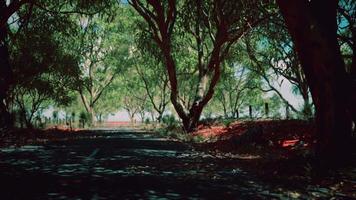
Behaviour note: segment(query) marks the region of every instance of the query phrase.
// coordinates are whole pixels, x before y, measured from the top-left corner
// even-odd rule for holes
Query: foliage
[[[171,129],[177,127],[178,127],[178,125],[177,121],[173,115],[165,115],[164,117],[163,115],[162,122],[169,128],[167,129]]]
[[[66,118],[73,118],[70,113],[79,113],[84,110],[90,114],[91,123],[103,119],[121,109],[125,109],[133,120],[138,115],[144,122],[148,113],[159,122],[167,123],[167,116],[163,121],[163,117],[172,106],[189,132],[197,127],[201,112],[204,119],[227,118],[249,118],[249,107],[252,106],[252,118],[281,118],[285,116],[286,105],[297,114],[289,114],[299,118],[308,118],[313,115],[313,106],[303,72],[292,41],[283,20],[274,3],[269,2],[227,1],[223,5],[221,1],[167,1],[154,3],[143,0],[123,2],[119,5],[117,1],[89,1],[71,0],[60,3],[55,1],[38,1],[32,6],[26,3],[15,12],[19,19],[11,18],[8,22],[9,32],[8,39],[11,55],[10,59],[15,77],[6,104],[13,112],[22,115],[22,121],[32,121],[50,106],[65,112]],[[353,21],[352,4],[348,1],[340,3],[338,24],[344,23],[349,26],[339,28],[340,40],[343,54],[351,54],[350,38]],[[303,96],[304,104],[297,108],[288,102],[278,87],[285,81],[293,83],[293,94]],[[161,32],[160,24],[151,22],[160,19],[152,17],[148,20],[140,10],[158,16],[157,10],[159,3],[163,9],[167,32]],[[216,13],[214,9],[221,9],[224,13]],[[344,58],[350,66],[350,58]],[[228,31],[222,29],[224,22]],[[266,114],[266,104],[270,113]]]
[[[70,22],[62,17],[58,16],[49,17],[48,14],[37,9],[33,11],[32,17],[27,26],[22,28],[23,30],[12,36],[11,63],[13,71],[16,75],[13,81],[13,86],[10,91],[8,99],[9,106],[14,110],[19,109],[22,114],[21,118],[25,120],[27,126],[32,126],[32,121],[36,112],[39,112],[45,108],[51,103],[58,105],[66,105],[72,100],[68,93],[75,81],[75,76],[78,72],[75,65],[76,57],[67,53],[66,50],[61,42],[64,36],[70,32]],[[16,29],[11,31],[17,31]]]
[[[90,121],[90,117],[87,112],[82,111],[81,113],[80,111],[79,118],[79,123],[81,124],[82,128],[84,128],[86,123],[88,123]]]
[[[244,42],[245,49],[247,56],[250,60],[249,62],[250,70],[254,71],[264,82],[265,87],[261,87],[261,89],[267,92],[272,92],[276,94],[280,97],[284,104],[287,104],[295,113],[307,118],[311,116],[311,113],[302,108],[298,108],[291,104],[280,91],[280,89],[285,82],[292,83],[294,94],[301,95],[304,102],[302,107],[306,108],[311,107],[309,89],[306,79],[297,56],[296,50],[294,45],[292,42],[286,27],[283,24],[283,20],[280,15],[276,15],[273,19],[262,24],[247,36]]]
[[[73,19],[77,24],[77,38],[75,38],[72,44],[72,48],[73,54],[79,52],[79,57],[78,66],[81,72],[77,74],[77,84],[74,89],[78,91],[85,109],[91,115],[91,122],[94,126],[96,119],[96,111],[95,107],[100,99],[105,98],[107,91],[114,80],[121,73],[126,70],[127,66],[129,63],[129,50],[132,40],[130,36],[130,23],[122,17],[131,13],[127,7],[118,7],[114,13],[103,13],[87,16],[78,15]]]
[[[166,73],[162,65],[162,62],[147,55],[148,54],[143,51],[135,53],[137,56],[135,64],[135,71],[139,77],[138,84],[143,86],[140,87],[144,88],[147,99],[148,108],[147,111],[152,110],[157,114],[156,120],[161,123],[163,115],[166,110],[166,108],[169,103],[169,88],[168,78]]]
[[[204,108],[213,96],[215,87],[220,77],[220,65],[228,53],[232,45],[254,26],[262,20],[264,14],[257,11],[263,3],[250,1],[215,1],[211,2],[207,1],[185,1],[180,4],[173,0],[166,2],[158,2],[133,0],[129,2],[146,21],[148,28],[143,30],[157,45],[165,62],[165,66],[169,77],[171,89],[171,102],[182,121],[185,129],[189,132],[193,131],[197,127],[197,123]],[[222,12],[214,12],[219,9]]]

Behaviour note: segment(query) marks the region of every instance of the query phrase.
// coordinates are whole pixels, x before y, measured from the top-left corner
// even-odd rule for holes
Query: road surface
[[[162,138],[146,133],[120,130],[112,131],[105,130],[88,133],[84,138],[59,141],[39,145],[25,146],[18,148],[6,148],[0,149],[0,188],[1,194],[0,199],[134,199],[261,199],[282,198],[291,199],[295,198],[304,199],[309,198],[303,194],[299,194],[296,189],[270,187],[252,175],[239,168],[239,162],[245,162],[238,158],[230,157],[216,157],[203,152],[196,151],[186,144]]]

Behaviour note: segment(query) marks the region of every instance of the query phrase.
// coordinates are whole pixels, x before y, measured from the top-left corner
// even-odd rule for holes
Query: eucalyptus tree
[[[261,86],[261,81],[259,77],[255,73],[249,69],[246,55],[245,50],[241,44],[241,41],[233,46],[231,51],[223,63],[221,81],[218,83],[215,96],[214,96],[221,105],[223,111],[226,118],[239,118],[239,111],[245,107],[252,105],[252,101],[248,101],[249,96],[253,93],[256,100],[257,99],[261,99],[263,95],[261,91],[252,92]]]
[[[356,2],[352,0],[343,0],[339,1],[338,8],[338,13],[337,17],[338,27],[337,36],[342,56],[345,63],[346,70],[351,80],[351,91],[356,91]],[[352,103],[356,101],[356,92],[352,93],[349,101],[350,103],[350,111],[352,116],[354,127],[354,135],[356,132],[356,106]]]
[[[28,127],[32,127],[32,121],[35,113],[45,108],[49,103],[60,104],[67,104],[70,100],[68,93],[75,82],[75,76],[78,72],[76,66],[76,57],[67,52],[62,42],[67,35],[72,33],[71,22],[63,16],[53,16],[49,17],[48,13],[38,8],[33,8],[32,13],[32,17],[28,20],[27,25],[22,28],[21,32],[18,32],[17,27],[9,26],[10,36],[10,63],[13,71],[16,75],[13,79],[6,99],[6,103],[9,111],[19,110],[20,119],[23,119]]]
[[[337,20],[338,26],[337,37],[340,44],[341,52],[345,62],[346,67],[346,71],[356,80],[356,2],[352,0],[343,0],[339,2],[338,7],[337,12],[338,10]]]
[[[75,13],[81,13],[92,14],[98,12],[109,5],[117,2],[118,1],[110,0],[105,1],[93,0],[88,1],[80,0],[51,1],[35,0],[1,0],[0,3],[0,71],[0,127],[7,127],[11,126],[12,122],[5,100],[8,96],[14,76],[12,70],[13,70],[9,60],[10,53],[8,48],[10,39],[8,34],[12,34],[8,27],[12,24],[17,26],[16,32],[21,32],[23,27],[25,27],[27,23],[32,16],[34,9],[40,9],[45,12],[51,13],[51,16],[58,15],[69,15]]]
[[[156,120],[161,123],[163,115],[166,110],[167,106],[169,103],[169,88],[168,77],[160,61],[148,55],[141,55],[141,61],[135,65],[137,74],[140,78],[141,84],[145,91],[147,98],[148,102],[150,103],[150,107],[156,112],[157,116]]]
[[[79,39],[77,39],[74,49],[77,49],[80,55],[80,60],[78,64],[81,71],[78,77],[78,84],[75,90],[77,90],[81,98],[86,111],[90,114],[92,124],[95,125],[95,106],[113,81],[127,66],[129,61],[129,48],[132,42],[129,31],[129,24],[125,23],[123,17],[127,12],[124,7],[118,7],[115,13],[106,15],[102,14],[101,15],[85,16],[78,17]]]
[[[141,0],[130,0],[129,2],[144,19],[147,23],[149,28],[148,30],[159,49],[163,58],[169,79],[171,94],[170,99],[177,113],[183,122],[184,129],[188,132],[193,131],[196,127],[203,109],[213,96],[215,87],[220,77],[221,70],[220,65],[231,46],[259,22],[264,19],[264,15],[257,8],[263,3],[260,1],[205,1],[201,0],[195,1],[179,1],[179,4],[174,0],[161,1]],[[181,83],[177,77],[179,64],[175,55],[177,51],[189,51],[190,56],[195,62],[188,66],[196,69],[196,80],[189,90],[194,92],[194,99],[192,104],[188,107],[184,106],[181,100],[183,91],[179,91]],[[180,40],[190,41],[190,46],[181,46]]]
[[[306,78],[297,55],[296,49],[289,34],[286,26],[281,15],[279,14],[274,16],[271,20],[261,24],[258,28],[256,28],[251,39],[245,41],[247,53],[249,57],[254,65],[254,68],[266,82],[270,89],[276,93],[294,112],[301,113],[304,117],[308,118],[312,116],[312,105],[309,88]],[[302,110],[298,109],[291,105],[288,101],[269,80],[269,73],[274,74],[276,79],[283,80],[279,83],[287,79],[292,84],[294,93],[301,95],[303,100],[303,105]]]
[[[352,115],[355,116],[356,110],[355,102],[356,96],[354,80],[346,70],[344,61],[341,55],[340,48],[337,38],[337,11],[339,1],[323,1],[319,0],[311,1],[307,1],[277,0],[278,5],[285,20],[288,30],[295,45],[297,53],[308,83],[316,110],[317,136],[317,146],[316,153],[322,161],[332,161],[328,164],[337,163],[341,159],[345,162],[348,158],[350,137],[352,132]]]
[[[281,27],[276,33],[269,35],[268,39],[259,32],[254,39],[250,38],[246,40],[245,45],[247,54],[250,59],[250,70],[252,70],[263,79],[266,87],[261,87],[260,89],[265,92],[273,92],[279,96],[283,101],[285,105],[292,109],[295,113],[300,114],[307,118],[311,117],[312,113],[312,104],[310,101],[309,88],[295,51],[290,40],[284,40],[280,38],[276,38],[281,31]],[[303,106],[301,110],[290,103],[280,90],[286,79],[288,81],[293,85],[294,93],[302,95],[303,100]]]
[[[124,109],[127,113],[131,122],[134,123],[135,121],[135,116],[139,115],[144,116],[145,111],[149,108],[148,104],[147,99],[148,96],[144,87],[142,84],[140,76],[137,73],[135,69],[130,70],[132,71],[128,71],[124,74],[118,79],[117,87],[120,88],[119,90],[121,101],[120,100],[121,105],[120,107]]]
[[[103,98],[100,98],[96,104],[95,109],[96,107],[96,117],[97,121],[102,122],[111,114],[115,114],[119,109],[121,105],[121,97],[120,90],[117,89],[115,82],[109,86],[110,87],[106,89],[104,95],[103,93]]]

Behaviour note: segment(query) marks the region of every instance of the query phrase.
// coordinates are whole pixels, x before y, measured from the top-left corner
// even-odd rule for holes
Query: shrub
[[[223,119],[222,122],[224,125],[224,126],[229,127],[231,124],[232,123],[235,121],[236,121],[236,119],[228,118],[227,119]]]
[[[84,128],[86,123],[88,122],[89,118],[88,114],[86,112],[82,111],[81,113],[80,111],[79,117],[79,121],[82,125],[82,128]]]
[[[178,125],[178,124],[174,116],[172,115],[166,115],[162,118],[162,122],[166,125],[168,129],[173,129],[177,127]]]

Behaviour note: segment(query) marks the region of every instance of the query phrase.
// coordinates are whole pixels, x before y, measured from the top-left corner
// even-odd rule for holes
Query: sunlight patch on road
[[[176,156],[178,152],[174,150],[162,150],[146,149],[132,149],[131,151],[139,154],[142,155],[150,156],[155,157],[174,157]]]
[[[203,152],[193,151],[191,152],[183,153],[177,156],[179,158],[186,158],[190,157],[195,158],[202,158],[221,159],[235,159],[248,160],[259,159],[262,157],[258,155],[244,154],[237,154],[229,153],[217,152],[209,153]]]
[[[24,145],[26,146],[17,147],[11,146],[13,147],[2,148],[1,147],[0,152],[6,153],[21,152],[27,151],[31,152],[36,151],[43,150],[43,146],[33,145]]]

